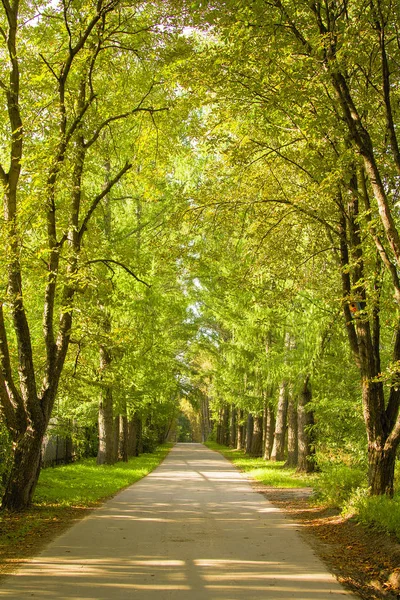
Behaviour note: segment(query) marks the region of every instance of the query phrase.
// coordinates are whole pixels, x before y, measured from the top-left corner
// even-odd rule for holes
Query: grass
[[[284,462],[268,462],[261,458],[253,458],[246,455],[244,451],[227,448],[214,442],[207,442],[206,446],[219,452],[229,460],[242,471],[247,473],[250,477],[269,487],[286,488],[293,488],[312,487],[317,475],[298,474],[295,469],[284,467]]]
[[[34,497],[34,505],[82,506],[86,507],[91,506],[108,497],[127,486],[132,484],[145,476],[155,468],[168,453],[170,445],[163,445],[153,454],[146,454],[132,458],[126,463],[119,462],[113,465],[96,465],[96,459],[86,459],[73,464],[55,467],[42,470]]]
[[[19,513],[4,511],[0,514],[0,575],[9,573],[16,567],[21,559],[36,554],[47,543],[77,520],[85,516],[92,509],[122,489],[134,483],[145,476],[158,466],[168,453],[172,444],[161,445],[154,453],[132,458],[126,463],[119,462],[114,465],[96,466],[96,459],[87,459],[71,464],[42,470],[31,507]]]

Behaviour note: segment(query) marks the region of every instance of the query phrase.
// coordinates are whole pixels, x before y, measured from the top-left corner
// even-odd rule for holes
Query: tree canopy
[[[123,460],[170,436],[197,419],[196,436],[210,436],[268,458],[282,455],[304,469],[334,458],[366,462],[371,494],[393,494],[396,455],[400,439],[400,321],[400,242],[398,200],[400,156],[397,134],[399,114],[399,5],[391,0],[309,2],[228,0],[223,2],[71,1],[3,0],[0,15],[2,63],[0,67],[0,170],[4,210],[1,223],[0,386],[3,508],[20,509],[31,502],[41,465],[43,442],[55,427],[71,440],[76,453],[95,452],[99,463]]]

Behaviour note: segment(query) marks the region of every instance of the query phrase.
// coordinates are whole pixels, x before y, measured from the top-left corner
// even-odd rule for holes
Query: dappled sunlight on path
[[[243,476],[220,455],[196,444],[178,444],[161,466],[147,477],[124,491],[52,543],[43,553],[13,576],[6,579],[0,589],[0,597],[15,600],[23,597],[57,599],[95,599],[99,600],[136,598],[146,600],[173,598],[185,600],[250,600],[273,599],[319,600],[349,597],[299,536],[293,523],[288,520],[261,495],[254,491]]]

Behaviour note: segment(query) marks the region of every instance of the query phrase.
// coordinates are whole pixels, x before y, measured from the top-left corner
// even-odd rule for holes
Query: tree
[[[129,127],[136,129],[133,120],[142,114],[154,115],[160,108],[152,106],[151,99],[157,91],[154,82],[149,84],[135,56],[135,43],[146,45],[152,19],[150,4],[145,11],[134,5],[129,9],[116,0],[76,8],[69,4],[46,8],[36,15],[34,5],[22,5],[17,1],[3,3],[1,21],[8,58],[2,69],[1,87],[4,93],[9,122],[3,125],[2,134],[8,147],[8,157],[3,153],[0,175],[3,184],[5,220],[2,233],[6,252],[5,267],[7,290],[1,305],[0,318],[1,371],[0,394],[3,416],[13,439],[13,464],[3,500],[3,508],[20,509],[30,503],[39,472],[41,444],[50,418],[71,339],[75,297],[87,284],[84,266],[87,249],[85,239],[94,215],[103,200],[119,183],[132,166],[133,148],[113,141],[114,151],[110,161],[110,178],[105,186],[102,176],[96,177],[97,163],[104,164],[104,140],[111,139],[123,122],[131,121]],[[115,78],[128,65],[132,76],[119,88],[118,103],[104,79],[104,68],[113,64]],[[32,339],[41,307],[43,317],[42,340]],[[28,273],[29,266],[33,266],[34,281]],[[35,287],[35,293],[30,297],[26,292]],[[17,342],[14,362],[14,335]],[[128,40],[132,53],[123,43]],[[44,295],[40,308],[39,293]],[[25,67],[21,76],[21,60]],[[125,94],[128,86],[132,94]]]

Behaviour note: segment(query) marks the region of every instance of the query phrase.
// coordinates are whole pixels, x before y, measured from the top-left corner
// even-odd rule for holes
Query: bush
[[[365,495],[360,495],[352,500],[351,505],[353,511],[356,515],[357,520],[361,523],[375,528],[385,532],[395,534],[400,541],[400,496],[398,495],[392,499],[386,496],[369,496]]]
[[[367,479],[365,470],[358,467],[353,467],[342,464],[331,464],[324,467],[315,485],[316,497],[328,505],[341,508],[349,505],[350,500],[358,489],[362,490],[367,489]]]

